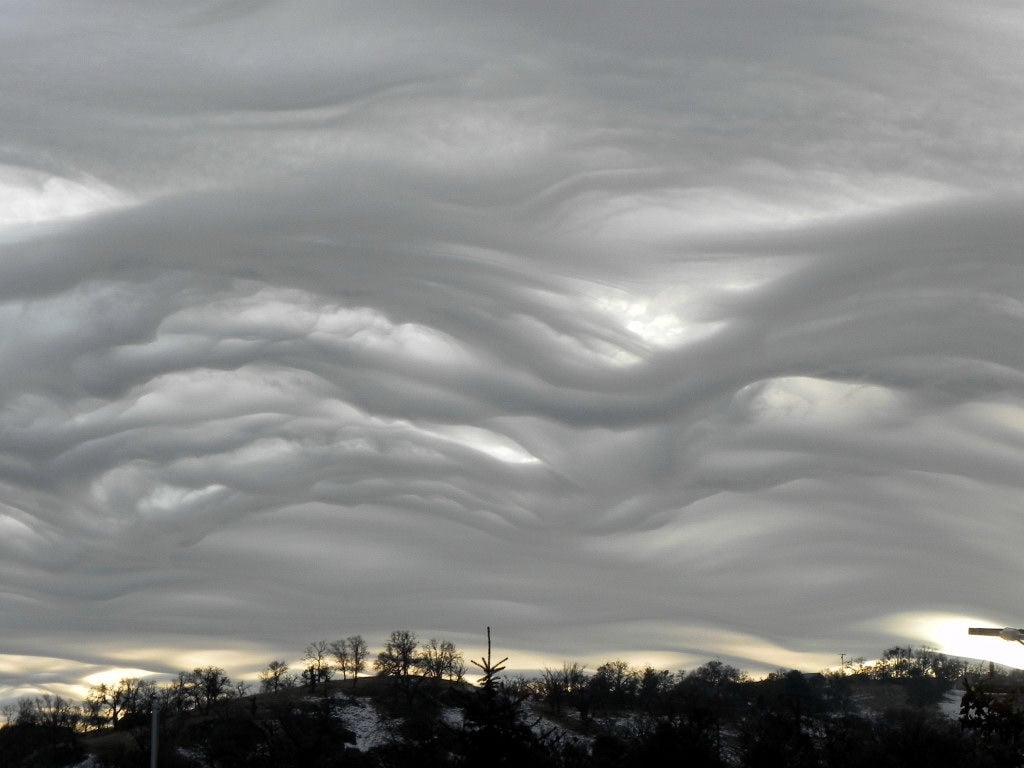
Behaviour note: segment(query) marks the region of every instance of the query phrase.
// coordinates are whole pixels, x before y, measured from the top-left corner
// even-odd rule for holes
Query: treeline
[[[0,729],[0,764],[33,768],[64,768],[92,753],[97,767],[126,768],[148,765],[149,724],[155,707],[160,717],[160,765],[166,768],[327,768],[335,766],[430,767],[528,765],[534,768],[662,766],[840,768],[869,765],[980,768],[1024,765],[1024,718],[1013,688],[1024,681],[1008,675],[1001,693],[986,692],[983,685],[969,686],[960,720],[941,715],[936,706],[960,680],[985,678],[989,671],[925,648],[892,647],[871,664],[856,658],[836,670],[813,674],[781,669],[758,681],[718,659],[686,671],[672,671],[610,659],[590,671],[579,662],[566,662],[532,677],[504,675],[504,662],[485,657],[468,662],[452,642],[434,638],[422,643],[411,630],[396,630],[373,658],[361,635],[310,643],[297,669],[276,658],[260,672],[256,686],[231,680],[221,667],[198,667],[161,684],[134,678],[93,686],[80,704],[50,694],[24,698],[5,710],[7,724]],[[365,751],[357,750],[346,720],[355,705],[379,711],[396,726],[387,742]],[[470,667],[476,672],[476,686],[464,681]]]

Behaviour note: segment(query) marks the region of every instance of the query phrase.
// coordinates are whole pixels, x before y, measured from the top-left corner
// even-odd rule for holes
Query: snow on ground
[[[524,704],[526,720],[530,725],[532,731],[540,738],[550,743],[572,744],[589,750],[593,742],[593,737],[582,735],[567,729],[555,722],[539,714],[531,703]]]
[[[369,698],[348,697],[341,700],[335,700],[332,710],[332,715],[340,718],[345,727],[354,732],[356,736],[356,748],[362,752],[392,742],[398,738],[396,732],[398,721],[382,716],[374,706]]]
[[[339,718],[345,727],[354,732],[356,736],[356,748],[363,752],[402,739],[398,732],[402,719],[389,718],[381,714],[374,706],[370,698],[350,697],[335,699],[332,708],[332,715]],[[447,706],[442,709],[440,715],[443,722],[453,729],[461,729],[465,723],[462,710],[456,707]]]
[[[386,717],[379,712],[369,697],[346,696],[333,699],[332,716],[339,718],[343,725],[355,734],[355,747],[363,752],[400,740],[399,729],[402,719]],[[550,743],[572,744],[589,750],[594,737],[580,735],[539,714],[531,705],[526,705],[524,714],[534,734]],[[465,726],[463,711],[459,707],[446,706],[440,711],[441,720],[455,731]],[[67,768],[100,768],[93,756],[89,756],[83,762]],[[181,750],[182,756],[201,763],[202,753]]]
[[[361,752],[402,739],[397,730],[402,720],[385,717],[375,707],[370,699],[350,696],[342,699],[335,699],[332,708],[332,714],[341,719],[344,726],[356,734],[356,746]],[[580,735],[537,713],[532,706],[527,705],[524,714],[534,733],[547,741],[575,745],[589,749],[594,737]],[[445,706],[440,713],[441,721],[456,731],[464,727],[464,713],[459,707]]]
[[[441,719],[448,727],[456,730],[464,728],[465,722],[465,718],[463,710],[457,707],[447,706],[442,708],[441,715]]]
[[[964,692],[961,688],[955,688],[946,695],[943,700],[939,702],[939,710],[942,715],[955,720],[960,717],[960,710],[961,702]]]

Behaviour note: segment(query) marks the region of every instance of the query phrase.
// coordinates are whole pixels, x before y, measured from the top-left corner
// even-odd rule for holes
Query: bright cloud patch
[[[34,224],[72,219],[130,204],[131,198],[112,187],[95,179],[75,180],[29,169],[0,165],[0,227],[24,224]]]

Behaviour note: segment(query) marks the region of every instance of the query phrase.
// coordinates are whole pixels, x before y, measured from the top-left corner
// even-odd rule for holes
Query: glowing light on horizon
[[[971,617],[957,614],[919,612],[894,615],[883,621],[884,628],[889,631],[917,639],[920,643],[947,655],[993,662],[1012,668],[1024,669],[1024,645],[1014,642],[1008,642],[996,637],[972,636],[968,634],[969,627],[996,627],[1013,626],[1006,618],[1002,622],[988,618]]]
[[[159,674],[154,671],[131,667],[111,667],[91,674],[83,678],[83,682],[91,686],[104,684],[109,685],[115,684],[123,679],[134,678],[147,678]]]

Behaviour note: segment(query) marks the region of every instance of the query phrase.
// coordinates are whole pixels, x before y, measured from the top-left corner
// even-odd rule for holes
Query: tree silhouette
[[[431,638],[423,647],[417,659],[417,666],[425,676],[439,682],[443,679],[457,682],[462,680],[466,669],[462,655],[451,641]]]
[[[274,693],[288,686],[291,681],[288,676],[289,666],[284,660],[272,660],[259,674],[260,690],[265,693]]]
[[[395,630],[391,634],[385,648],[379,653],[374,666],[383,675],[395,677],[408,677],[416,662],[416,649],[418,645],[415,633],[408,630]]]
[[[346,638],[332,642],[329,647],[334,660],[334,668],[340,672],[343,680],[347,680],[351,674],[353,690],[355,688],[359,674],[365,671],[367,658],[369,654],[367,644],[361,635],[353,635]]]
[[[465,726],[459,746],[461,757],[460,765],[466,768],[483,768],[493,766],[532,766],[536,768],[549,764],[552,756],[524,720],[522,707],[523,701],[517,694],[524,691],[522,686],[505,687],[501,678],[508,657],[495,662],[492,655],[491,628],[487,626],[487,654],[478,661],[470,660],[481,672],[477,690],[460,696],[464,709]]]
[[[394,630],[383,650],[379,653],[374,665],[380,674],[390,678],[392,683],[393,703],[397,704],[401,694],[407,709],[412,707],[416,694],[416,681],[411,673],[417,662],[416,650],[418,645],[415,633],[408,630]]]
[[[302,674],[304,680],[312,692],[329,682],[333,674],[333,669],[330,662],[331,656],[331,645],[325,640],[319,640],[307,646],[303,660],[306,667]]]
[[[99,725],[107,721],[115,728],[121,727],[126,718],[132,718],[140,714],[148,713],[151,695],[155,690],[155,686],[150,682],[134,678],[122,678],[118,683],[110,685],[102,683],[91,688],[86,696],[85,706],[90,718]]]

